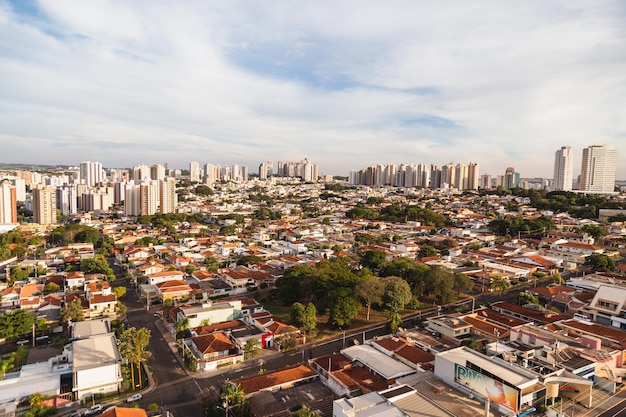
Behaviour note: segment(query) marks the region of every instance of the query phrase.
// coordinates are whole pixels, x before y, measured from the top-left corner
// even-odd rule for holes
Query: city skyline
[[[297,161],[307,157],[319,164],[319,172],[345,176],[351,171],[378,164],[443,164],[473,161],[480,163],[480,173],[499,175],[512,166],[524,177],[553,177],[555,150],[568,145],[572,149],[574,178],[580,174],[583,149],[593,145],[609,145],[617,150],[617,180],[626,179],[626,64],[626,30],[622,23],[626,10],[621,2],[547,4],[538,1],[503,5],[494,1],[432,5],[425,2],[360,3],[358,10],[353,3],[243,3],[235,9],[229,4],[194,2],[87,3],[67,1],[0,1],[0,44],[4,52],[0,64],[0,138],[4,163],[69,164],[96,159],[108,168],[167,162],[172,168],[188,169],[189,162],[247,165],[253,173],[263,160]]]

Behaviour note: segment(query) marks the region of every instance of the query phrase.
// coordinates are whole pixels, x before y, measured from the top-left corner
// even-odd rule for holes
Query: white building
[[[615,186],[617,151],[615,148],[604,145],[595,145],[585,148],[583,152],[581,170],[581,177],[579,186],[579,190],[596,193],[613,193]]]
[[[570,146],[564,146],[557,150],[555,154],[554,168],[553,185],[554,190],[563,190],[568,191],[572,190],[573,180],[573,153]]]

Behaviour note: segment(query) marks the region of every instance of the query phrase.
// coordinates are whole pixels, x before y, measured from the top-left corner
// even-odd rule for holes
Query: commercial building
[[[531,410],[546,401],[546,397],[553,399],[559,396],[568,400],[574,400],[591,406],[591,387],[593,382],[562,369],[545,375],[541,375],[530,370],[498,358],[487,356],[466,347],[460,347],[435,355],[435,374],[452,387],[484,401],[488,401],[491,407],[496,407],[502,415],[518,415]]]

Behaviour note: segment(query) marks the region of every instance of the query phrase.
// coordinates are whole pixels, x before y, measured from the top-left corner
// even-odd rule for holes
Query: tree
[[[386,255],[384,251],[380,250],[371,250],[365,252],[361,255],[360,259],[362,266],[375,270],[377,270],[385,266],[387,263]]]
[[[407,305],[411,301],[412,297],[411,289],[408,283],[404,279],[397,277],[387,277],[384,281],[385,289],[383,299],[384,306],[393,313],[397,313]]]
[[[44,417],[56,413],[56,409],[52,407],[44,405],[44,402],[50,398],[50,396],[35,392],[29,396],[29,402],[30,408],[25,414],[24,412],[24,417]]]
[[[117,298],[118,299],[125,296],[127,292],[127,291],[126,287],[122,286],[119,286],[112,289]]]
[[[159,408],[158,404],[156,403],[150,403],[147,408],[147,411],[151,414],[149,415],[154,415],[158,412]]]
[[[219,263],[217,259],[213,256],[209,256],[205,258],[203,262],[206,267],[209,271],[217,271],[219,266]]]
[[[29,273],[25,270],[18,266],[14,266],[11,270],[10,274],[11,282],[23,281],[27,279],[29,275]]]
[[[185,267],[185,272],[188,274],[192,274],[196,269],[195,265],[194,265],[190,263]]]
[[[240,385],[236,385],[226,381],[222,387],[220,397],[224,402],[224,406],[227,416],[231,414],[240,417],[244,415],[246,406],[248,401],[247,400],[246,394]],[[238,407],[236,411],[232,409]]]
[[[537,297],[525,291],[523,291],[518,294],[517,300],[517,304],[520,305],[532,304],[539,305],[539,301]]]
[[[402,324],[402,320],[400,315],[396,312],[392,312],[389,317],[387,323],[387,327],[391,333],[397,333],[398,330]]]
[[[143,383],[141,375],[141,364],[146,361],[151,356],[151,352],[146,350],[150,340],[151,332],[149,329],[145,328],[136,329],[135,327],[130,327],[123,331],[120,337],[120,353],[125,360],[129,363],[131,372],[131,378],[133,389],[135,388],[133,365],[136,367],[139,381],[139,388],[141,389]]]
[[[307,407],[303,407],[292,413],[292,417],[321,417],[318,413],[314,411]]]
[[[302,322],[303,322],[304,312],[305,308],[303,304],[299,302],[292,303],[290,317],[291,315],[291,324],[297,327],[300,327]]]
[[[494,276],[491,281],[491,284],[492,288],[497,294],[501,295],[507,292],[511,285],[508,279],[504,277],[500,276]]]
[[[306,332],[312,332],[317,330],[317,310],[315,306],[312,302],[309,302],[305,308],[303,319],[302,326]]]
[[[0,358],[0,372],[1,376],[0,380],[4,380],[7,371],[13,368],[14,364],[13,363],[14,358],[11,356],[7,358]]]
[[[62,322],[68,322],[72,321],[77,322],[85,320],[85,315],[80,299],[76,298],[64,307],[61,311],[61,318]]]
[[[437,250],[431,245],[425,244],[423,245],[422,245],[419,252],[418,253],[418,257],[421,258],[431,257],[436,256],[438,255]]]
[[[366,319],[369,322],[371,306],[375,304],[382,304],[383,295],[385,294],[385,283],[379,278],[373,275],[369,275],[359,282],[355,288],[355,295],[362,300],[367,308]]]
[[[251,358],[257,355],[261,349],[261,345],[258,339],[254,337],[253,337],[249,339],[248,339],[244,345],[243,352],[244,350],[244,357],[247,358]]]
[[[43,291],[44,295],[48,295],[49,294],[58,292],[60,290],[60,286],[57,284],[53,282],[47,282],[49,283],[45,284]]]
[[[114,279],[115,276],[113,271],[110,267],[106,259],[103,255],[96,255],[95,257],[82,260],[80,266],[81,271],[86,274],[91,273],[97,273],[106,275],[108,279]]]
[[[362,306],[359,300],[352,294],[352,290],[349,288],[342,287],[334,290],[329,293],[329,299],[333,300],[333,301],[329,310],[329,324],[341,327],[344,326],[349,326],[358,313]]]
[[[586,266],[591,267],[594,271],[607,272],[613,271],[615,268],[615,264],[612,258],[604,254],[593,253],[586,258],[584,264]]]
[[[596,240],[600,239],[608,234],[608,231],[604,228],[600,226],[593,224],[587,224],[582,227],[582,231],[588,234],[594,238]]]
[[[0,315],[0,338],[7,339],[13,339],[28,334],[32,331],[32,327],[36,320],[36,314],[32,313],[25,309],[18,309],[11,312]]]
[[[454,285],[454,289],[456,289],[459,296],[462,291],[467,291],[473,289],[473,281],[466,275],[462,273],[453,273]]]
[[[190,318],[186,317],[185,318],[178,320],[175,327],[176,333],[176,337],[177,339],[181,339],[187,337],[189,337],[190,325],[189,319]]]
[[[562,284],[564,281],[561,275],[558,272],[550,276],[550,282],[554,284]]]

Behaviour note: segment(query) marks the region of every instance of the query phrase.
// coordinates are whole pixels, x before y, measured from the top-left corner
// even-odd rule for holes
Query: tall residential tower
[[[609,193],[614,192],[615,184],[616,170],[617,152],[615,148],[604,145],[594,145],[583,149],[581,169],[581,177],[579,187],[580,191],[585,191],[597,193]]]
[[[573,178],[573,154],[570,146],[564,146],[555,152],[554,170],[553,183],[554,190],[561,190],[568,191],[572,190]]]

